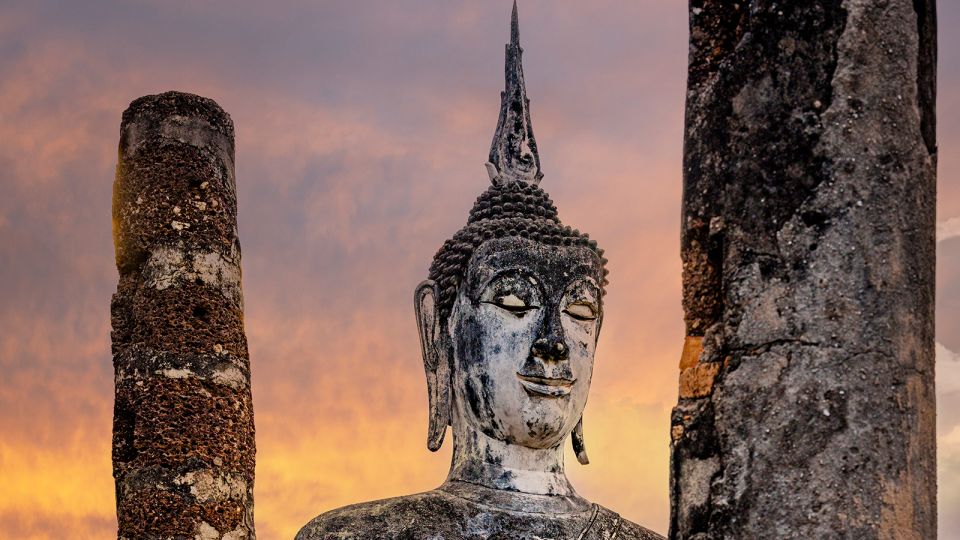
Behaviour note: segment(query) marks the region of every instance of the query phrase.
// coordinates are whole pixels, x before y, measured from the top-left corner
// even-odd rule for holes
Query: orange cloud
[[[237,123],[237,165],[247,329],[251,349],[258,455],[255,503],[260,538],[288,538],[311,517],[335,506],[429,489],[442,482],[449,462],[449,445],[435,455],[426,450],[426,395],[410,296],[436,249],[463,224],[475,196],[488,184],[483,165],[497,113],[506,14],[490,14],[473,3],[445,4],[432,12],[389,3],[374,11],[296,1],[283,9],[242,2],[228,16],[211,5],[119,7],[99,20],[20,9],[0,18],[0,37],[21,40],[0,52],[6,75],[0,82],[0,316],[0,431],[0,538],[107,538],[116,532],[110,460],[112,400],[108,305],[116,280],[110,243],[109,202],[121,110],[133,98],[175,87],[217,98]],[[611,282],[585,429],[592,465],[581,467],[568,455],[570,479],[583,494],[659,531],[667,529],[669,411],[676,399],[677,363],[683,336],[678,241],[686,7],[677,2],[604,2],[597,4],[532,2],[521,10],[537,23],[523,25],[534,121],[544,160],[545,183],[565,221],[597,238],[610,258]],[[960,466],[956,466],[956,424],[941,425],[941,516],[960,527],[951,513]],[[960,168],[954,153],[942,152],[940,208],[945,218],[960,215],[960,191],[948,181]],[[941,116],[959,108],[960,102],[942,89]],[[136,9],[150,9],[169,26],[155,27]],[[946,129],[940,146],[954,147],[960,135]],[[143,40],[128,34],[147,29]]]

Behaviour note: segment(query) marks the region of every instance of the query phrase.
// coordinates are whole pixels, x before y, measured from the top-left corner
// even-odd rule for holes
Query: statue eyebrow
[[[581,263],[571,267],[566,272],[575,271],[582,271],[585,277],[592,277],[596,269],[594,265],[585,263]]]
[[[585,282],[593,288],[598,301],[599,301],[602,296],[602,290],[593,276],[585,275],[570,280],[564,287],[563,292],[565,294],[569,293],[575,286]]]
[[[527,282],[543,294],[543,287],[540,280],[531,272],[525,268],[520,266],[510,267],[499,270],[489,277],[483,280],[478,286],[476,291],[470,291],[470,296],[473,301],[479,301],[473,296],[478,296],[480,292],[487,288],[489,285],[501,277],[510,274],[516,274],[522,277],[528,278]]]

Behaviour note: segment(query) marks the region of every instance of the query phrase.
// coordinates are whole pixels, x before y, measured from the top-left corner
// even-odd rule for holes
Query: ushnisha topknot
[[[534,137],[522,66],[522,49],[519,44],[519,27],[516,3],[514,3],[511,28],[511,42],[505,46],[505,89],[502,93],[500,115],[486,166],[492,186],[478,197],[469,215],[467,225],[445,242],[434,258],[429,271],[429,278],[437,283],[439,291],[439,309],[443,321],[448,317],[472,255],[483,242],[494,238],[519,237],[550,246],[584,246],[596,253],[603,265],[607,262],[595,240],[591,240],[588,235],[561,223],[555,206],[547,193],[538,185],[543,176],[537,145]],[[607,285],[608,270],[604,269],[603,288]]]

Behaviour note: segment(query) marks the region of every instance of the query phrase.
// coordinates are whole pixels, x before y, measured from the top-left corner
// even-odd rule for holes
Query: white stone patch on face
[[[521,308],[526,307],[526,304],[519,298],[513,294],[509,294],[501,299],[502,305],[506,307]]]
[[[588,305],[581,303],[573,303],[568,305],[565,312],[579,320],[591,320],[596,318],[595,310]]]
[[[449,327],[454,348],[453,384],[455,405],[466,421],[488,436],[509,443],[534,448],[550,448],[562,442],[579,420],[586,402],[592,375],[594,353],[602,315],[599,282],[603,273],[598,257],[586,247],[574,246],[565,247],[549,246],[518,238],[487,241],[475,252],[450,318]]]
[[[600,287],[593,278],[588,277],[571,281],[560,305],[563,315],[561,319],[569,345],[572,349],[571,356],[588,355],[593,358],[599,333],[601,319],[602,315]]]

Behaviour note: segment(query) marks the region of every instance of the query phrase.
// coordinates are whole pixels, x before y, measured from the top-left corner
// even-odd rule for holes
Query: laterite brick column
[[[234,126],[229,116],[212,100],[176,91],[136,99],[123,114],[113,204],[114,236],[119,282],[112,304],[112,337],[116,392],[114,420],[113,457],[120,539],[192,538],[237,540],[254,538],[253,497],[255,449],[248,352],[244,332],[234,159]]]
[[[936,491],[934,361],[935,180],[936,168],[935,115],[936,24],[934,0],[742,0],[690,0],[690,51],[685,134],[682,257],[687,338],[681,362],[679,399],[671,424],[671,538],[688,540],[823,538],[926,540],[936,538]]]

